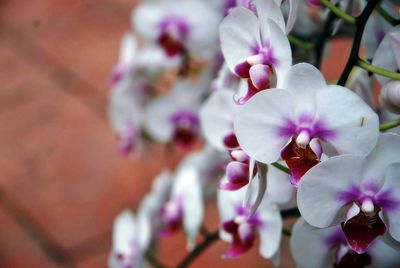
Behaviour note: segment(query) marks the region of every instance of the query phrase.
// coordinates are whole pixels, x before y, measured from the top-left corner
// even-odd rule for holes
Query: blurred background
[[[152,146],[143,156],[123,158],[116,155],[117,141],[106,119],[106,109],[108,93],[107,81],[117,57],[121,38],[124,32],[130,30],[130,13],[138,0],[32,0],[28,1],[2,0],[0,6],[0,171],[0,267],[106,267],[111,241],[111,233],[114,217],[124,208],[136,209],[140,200],[149,189],[152,179],[166,167],[172,170],[182,156],[177,153],[171,154],[161,146]],[[271,267],[271,263],[258,256],[257,247],[240,259],[227,261],[219,258],[228,245],[219,241],[195,261],[193,267]],[[328,49],[332,52],[322,66],[328,80],[336,80],[341,72],[349,50],[349,42],[344,40],[335,40]],[[177,234],[170,238],[161,240],[160,259],[171,268],[186,254],[183,234]],[[214,203],[207,204],[206,225],[209,230],[218,229],[218,217]],[[288,241],[285,237],[283,242],[282,267],[295,267],[288,253]]]

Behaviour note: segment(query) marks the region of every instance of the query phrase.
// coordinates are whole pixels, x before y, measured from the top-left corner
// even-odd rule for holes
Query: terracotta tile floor
[[[3,0],[0,12],[0,145],[2,156],[0,160],[0,185],[1,189],[0,210],[0,267],[105,267],[110,244],[110,233],[114,217],[124,207],[136,207],[144,193],[148,191],[151,180],[165,166],[174,166],[180,156],[167,157],[162,148],[154,147],[140,159],[122,159],[115,155],[116,140],[105,118],[105,108],[108,92],[106,84],[107,77],[117,56],[120,38],[129,27],[131,9],[136,1],[116,0],[41,0],[23,1]],[[270,267],[270,263],[260,258],[256,249],[237,261],[221,261],[219,256],[227,246],[219,242],[196,261],[193,267],[245,267]],[[161,242],[160,253],[166,264],[173,266],[184,255],[182,234]],[[214,206],[209,205],[207,226],[212,230],[218,226],[218,217]],[[340,68],[328,64],[323,66],[329,75],[328,79],[337,79]],[[282,267],[294,267],[291,258],[284,254],[282,260]],[[339,47],[348,48],[347,43],[339,43]],[[283,244],[287,252],[287,240]]]

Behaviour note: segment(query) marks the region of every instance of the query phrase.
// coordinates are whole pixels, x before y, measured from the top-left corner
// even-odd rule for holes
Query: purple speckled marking
[[[377,44],[379,45],[382,41],[385,36],[385,32],[381,31],[377,31],[376,34]]]
[[[180,40],[182,40],[186,39],[190,31],[190,27],[185,19],[179,16],[173,15],[175,16],[168,16],[161,20],[158,26],[160,30],[160,35],[168,33],[172,27],[176,29],[179,36],[173,36],[176,38],[180,38]]]
[[[258,211],[251,216],[251,217],[247,219],[247,222],[259,228],[263,228],[264,227],[264,223],[261,221]],[[246,208],[244,208],[242,203],[239,203],[235,205],[235,210],[236,216],[248,216],[249,210]]]
[[[284,123],[278,130],[278,135],[284,138],[289,138],[298,135],[301,131],[306,130],[310,136],[311,139],[317,137],[326,140],[332,139],[335,135],[335,131],[331,130],[326,127],[326,123],[321,119],[316,121],[311,115],[305,114],[300,115],[297,123],[290,119],[284,119]]]
[[[343,202],[344,204],[349,203],[354,201],[362,203],[366,199],[371,199],[375,205],[381,208],[387,212],[392,212],[397,210],[400,206],[400,200],[396,199],[393,195],[392,190],[384,190],[379,193],[379,186],[374,182],[370,181],[364,183],[362,189],[358,185],[353,185],[349,186],[348,190],[342,191],[337,194],[337,200]]]
[[[349,186],[348,190],[342,191],[337,193],[337,200],[343,202],[344,204],[349,203],[354,201],[358,201],[362,196],[362,193],[358,185],[352,185],[350,186]]]
[[[369,180],[370,181],[365,181],[363,184],[363,188],[364,190],[375,194],[376,193],[379,191],[379,187],[377,183],[375,181]]]
[[[198,126],[199,124],[199,120],[198,115],[194,112],[190,110],[180,110],[171,116],[170,120],[173,125],[176,126],[177,126],[183,123],[187,123],[191,126]]]
[[[376,203],[386,212],[393,212],[399,209],[400,205],[400,200],[396,199],[393,195],[391,190],[384,190],[386,191],[379,192],[375,197]]]

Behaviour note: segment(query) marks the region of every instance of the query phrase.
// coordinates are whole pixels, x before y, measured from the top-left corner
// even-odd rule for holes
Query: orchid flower
[[[286,73],[292,62],[290,45],[285,33],[285,24],[283,16],[279,6],[273,1],[256,0],[258,18],[254,13],[247,9],[239,7],[232,9],[220,25],[220,31],[221,47],[226,63],[231,71],[248,82],[248,90],[244,97],[239,97],[238,102],[243,104],[259,91],[272,87],[280,86]]]
[[[114,68],[110,81],[111,86],[114,86],[128,76],[129,76],[135,79],[143,80],[144,77],[152,78],[163,71],[176,68],[179,66],[179,61],[174,58],[168,58],[161,49],[155,46],[146,46],[139,49],[135,36],[131,33],[126,33],[122,40],[120,49],[118,62]]]
[[[381,104],[393,113],[400,114],[400,81],[393,80],[386,83],[383,87],[380,94],[380,98]]]
[[[181,162],[178,167],[178,171],[182,169],[191,169],[198,174],[200,181],[201,186],[203,190],[204,197],[209,197],[215,195],[216,187],[215,188],[216,181],[220,179],[223,175],[227,164],[229,162],[229,158],[227,154],[218,150],[211,146],[207,145],[199,151],[194,152],[186,156]]]
[[[217,34],[216,30],[221,17],[217,11],[204,1],[200,0],[168,1],[157,0],[155,1],[147,1],[139,5],[134,11],[132,15],[132,23],[137,32],[145,39],[151,43],[155,43],[164,49],[165,53],[170,57],[183,56],[189,52],[201,58],[208,58],[213,55]]]
[[[257,13],[255,4],[256,0],[223,0],[225,1],[218,0],[214,0],[217,4],[218,7],[223,10],[224,16],[226,16],[229,14],[230,10],[236,7],[240,7],[248,9],[254,13],[256,14]],[[282,0],[274,0],[275,3],[279,6],[283,5],[285,2],[289,2],[289,10],[287,18],[286,27],[286,32],[290,32],[296,20],[297,16],[297,12],[300,2],[297,0],[288,0],[290,1]]]
[[[310,38],[316,34],[321,30],[320,26],[323,22],[325,17],[326,17],[326,13],[319,9],[316,9],[307,4],[306,6],[307,0],[298,0],[297,15],[296,22],[293,26],[292,33],[299,36],[306,37]]]
[[[366,24],[364,33],[362,39],[363,47],[364,45],[366,55],[368,59],[372,59],[379,45],[382,41],[385,36],[393,27],[389,22],[384,19],[381,15],[374,11],[371,15]],[[396,10],[394,5],[388,1],[381,1],[380,5],[384,9],[393,17],[400,20],[400,14]],[[360,1],[362,5],[361,8],[365,7],[367,1]]]
[[[145,126],[151,137],[160,142],[166,143],[172,141],[182,148],[187,148],[194,142],[200,129],[198,113],[200,102],[200,94],[202,93],[200,89],[189,84],[189,81],[178,81],[172,91],[165,95],[156,98],[146,107],[146,117]]]
[[[216,91],[222,89],[231,89],[235,91],[236,91],[237,88],[240,80],[236,75],[231,72],[226,64],[227,63],[224,63],[219,70],[217,76],[213,81],[212,83],[212,87],[213,91]]]
[[[241,109],[234,122],[234,129],[240,146],[249,156],[262,163],[272,163],[282,158],[288,165],[292,173],[291,182],[297,186],[303,174],[310,168],[319,163],[322,153],[329,154],[345,154],[350,153],[367,155],[375,146],[378,136],[378,117],[371,108],[360,99],[357,95],[346,88],[334,85],[327,85],[321,73],[310,64],[300,63],[292,67],[288,73],[282,90],[275,88],[260,92]]]
[[[161,216],[163,224],[160,235],[168,235],[182,227],[185,231],[188,241],[188,249],[191,250],[195,244],[196,238],[201,226],[203,217],[203,200],[202,189],[199,174],[191,165],[187,166],[181,166],[177,172],[175,180],[172,186],[170,197],[163,205],[161,211]]]
[[[362,69],[357,69],[359,70],[354,71],[347,85],[348,88],[350,89],[363,99],[370,107],[374,109],[376,108],[375,106],[373,92],[373,76],[371,75],[366,71]]]
[[[307,172],[301,181],[298,192],[298,207],[303,217],[309,224],[321,228],[335,225],[340,223],[349,247],[358,253],[364,253],[370,245],[379,236],[384,235],[385,241],[389,241],[389,238],[400,242],[400,189],[398,177],[400,173],[400,136],[395,134],[381,134],[376,147],[368,156],[344,155],[333,157],[322,162]]]
[[[150,224],[151,226],[152,233],[157,233],[161,230],[162,226],[162,216],[161,212],[164,205],[169,199],[171,192],[174,177],[169,171],[165,170],[155,177],[153,182],[151,191],[144,197],[142,202],[140,206],[142,209],[143,213],[146,213],[149,219],[152,219]]]
[[[240,148],[233,130],[233,121],[234,117],[238,112],[241,106],[237,105],[233,100],[233,92],[226,89],[220,89],[212,94],[203,105],[200,111],[200,116],[203,133],[206,139],[211,145],[220,150],[226,151],[228,150],[232,160],[226,167],[227,177],[227,181],[219,184],[219,189],[232,190],[236,190],[248,184],[250,178],[256,174],[253,174],[254,168],[254,160],[251,166],[249,156]],[[221,111],[221,107],[225,108]]]
[[[127,155],[139,145],[141,128],[143,123],[143,95],[141,91],[145,83],[139,80],[134,80],[128,77],[124,77],[120,82],[116,84],[110,93],[110,99],[108,109],[108,115],[111,125],[118,136],[120,140],[120,143],[118,151],[121,155]]]
[[[200,119],[203,133],[207,141],[216,148],[222,151],[228,150],[232,161],[226,166],[226,180],[222,180],[219,184],[219,189],[232,190],[236,190],[246,186],[255,174],[255,162],[251,163],[250,157],[240,148],[233,130],[233,121],[242,106],[236,104],[233,100],[233,91],[225,89],[220,89],[212,94],[203,105],[200,111]],[[270,166],[268,173],[267,195],[270,196],[270,199],[279,204],[286,204],[291,200],[294,195],[294,191],[289,182],[288,175],[281,172],[274,167]],[[223,111],[220,107],[224,107]]]
[[[343,232],[340,226],[336,226],[325,228],[315,228],[306,223],[301,217],[294,226],[292,232],[290,243],[293,256],[299,268],[317,268],[334,267],[341,268],[354,267],[389,268],[394,268],[400,266],[400,252],[379,240],[374,241],[365,253],[359,254],[353,251],[348,245]]]
[[[131,71],[135,61],[135,57],[137,56],[137,52],[138,46],[137,41],[132,33],[126,33],[123,37],[121,44],[119,55],[119,59],[117,64],[114,68],[110,81],[110,84],[113,86],[119,82],[126,75]]]
[[[393,28],[387,33],[378,47],[373,58],[372,64],[381,68],[396,72],[400,69],[400,25]],[[389,78],[379,75],[375,75],[380,84],[383,85],[389,81]]]
[[[109,260],[109,268],[137,268],[144,267],[144,260],[143,255],[148,248],[151,236],[150,227],[150,219],[144,214],[139,211],[137,217],[129,211],[125,210],[119,214],[115,220],[114,224],[112,242],[112,251]]]
[[[282,219],[279,210],[275,204],[268,199],[264,198],[256,213],[250,214],[250,210],[242,206],[247,190],[243,188],[235,192],[219,190],[217,196],[218,206],[221,220],[220,235],[221,239],[230,243],[230,249],[222,256],[226,258],[232,258],[240,256],[250,249],[254,244],[257,232],[260,238],[260,254],[265,258],[273,258],[276,262],[280,244],[282,227]],[[251,187],[257,188],[258,184],[254,183]]]

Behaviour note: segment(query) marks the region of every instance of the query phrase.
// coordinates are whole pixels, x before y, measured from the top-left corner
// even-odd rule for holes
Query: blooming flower
[[[250,210],[243,207],[243,201],[247,190],[243,188],[234,192],[219,190],[217,197],[218,204],[221,221],[220,235],[221,239],[230,243],[230,248],[223,256],[226,258],[232,258],[240,256],[247,251],[253,246],[257,232],[260,238],[260,254],[265,258],[273,258],[277,261],[277,255],[281,239],[282,223],[281,215],[277,206],[268,199],[264,198],[255,214],[250,214]],[[255,182],[251,187],[258,188]]]
[[[327,84],[319,71],[310,64],[302,63],[292,67],[287,75],[283,89],[270,89],[259,93],[247,103],[243,107],[235,119],[234,124],[234,129],[241,147],[249,156],[262,163],[273,163],[281,157],[288,165],[292,173],[292,184],[297,185],[303,174],[311,167],[319,163],[322,152],[326,154],[332,154],[332,148],[335,153],[344,154],[348,153],[367,154],[374,148],[378,135],[378,118],[374,111],[355,94],[346,88]]]
[[[367,22],[364,33],[362,39],[363,45],[365,49],[366,55],[368,59],[372,59],[378,47],[382,41],[385,36],[393,27],[389,22],[378,13],[372,13]],[[398,19],[400,18],[400,14],[396,11],[396,7],[391,2],[387,1],[382,1],[380,4],[383,9],[390,14],[393,18]],[[361,6],[365,8],[366,2],[365,1],[360,1]]]
[[[400,26],[394,27],[387,33],[378,47],[373,58],[372,64],[381,68],[396,72],[400,69]],[[391,79],[379,75],[375,75],[380,84],[383,85]]]
[[[336,226],[325,228],[315,228],[306,223],[301,217],[294,226],[292,231],[291,242],[291,250],[298,267],[303,268],[313,267],[314,268],[336,267],[338,268],[355,267],[396,268],[400,263],[400,252],[389,246],[380,240],[376,240],[366,252],[362,254],[358,254],[348,247],[344,234],[340,226]]]
[[[208,58],[213,55],[217,34],[216,30],[221,17],[216,10],[211,7],[206,1],[199,0],[171,1],[155,0],[157,1],[147,1],[143,3],[135,9],[132,15],[132,23],[137,32],[149,42],[156,43],[163,48],[168,57],[183,56],[187,53],[192,53],[197,56],[203,58]]]
[[[383,106],[385,107],[392,112],[398,114],[400,114],[400,82],[393,80],[395,81],[390,81],[385,84],[382,89],[380,95],[380,100]]]
[[[184,229],[188,239],[188,248],[191,249],[195,244],[195,240],[198,233],[199,232],[203,217],[203,200],[202,189],[199,176],[199,173],[194,170],[192,166],[181,166],[177,172],[175,180],[172,186],[171,193],[168,200],[163,205],[161,209],[161,219],[163,224],[160,235],[168,235],[182,227]]]
[[[152,234],[159,233],[162,227],[162,217],[161,212],[164,205],[169,199],[173,183],[174,176],[169,171],[165,170],[155,177],[153,182],[151,191],[144,197],[142,201],[140,206],[142,210],[147,216],[149,219],[153,219],[150,221],[151,229]]]
[[[198,174],[200,180],[201,186],[204,192],[205,197],[215,196],[216,186],[215,188],[216,181],[220,179],[224,175],[225,167],[229,161],[229,158],[227,154],[220,151],[211,146],[205,146],[199,151],[191,153],[184,158],[178,166],[178,170],[185,169],[191,169]]]
[[[144,267],[144,260],[143,255],[148,248],[151,236],[150,227],[150,222],[146,215],[140,211],[136,217],[130,211],[126,210],[119,214],[115,220],[114,224],[112,241],[113,247],[109,260],[109,268],[135,268]]]
[[[132,33],[126,33],[123,37],[121,44],[118,63],[114,68],[112,76],[110,80],[111,85],[115,85],[117,83],[126,75],[130,72],[134,64],[137,51],[137,47],[138,45],[136,40]]]
[[[317,166],[308,171],[301,181],[298,192],[298,206],[303,217],[311,225],[322,228],[340,223],[350,248],[359,253],[365,252],[373,241],[380,235],[390,236],[395,240],[400,241],[400,212],[400,196],[398,175],[400,174],[400,136],[395,134],[381,134],[378,143],[372,152],[367,156],[346,155],[336,156],[324,161]]]
[[[142,89],[144,85],[140,80],[133,80],[129,77],[124,77],[123,80],[116,84],[110,92],[110,99],[108,109],[108,115],[111,125],[118,136],[120,143],[118,151],[121,155],[126,155],[128,154],[139,145],[140,139],[140,133],[143,121],[143,100]]]
[[[182,148],[187,148],[193,143],[199,131],[199,122],[198,111],[200,103],[200,94],[203,92],[198,88],[190,85],[188,81],[179,81],[175,83],[175,88],[169,93],[156,98],[146,107],[146,117],[145,126],[150,135],[156,140],[164,143],[172,141]]]
[[[292,62],[290,45],[285,33],[285,24],[283,16],[279,6],[273,1],[261,1],[256,1],[258,18],[254,13],[247,9],[239,7],[232,9],[220,25],[220,30],[221,48],[226,62],[231,71],[242,78],[247,79],[248,83],[248,90],[245,96],[240,98],[237,102],[244,103],[256,93],[261,90],[281,84],[286,73]]]
[[[206,139],[211,145],[220,150],[228,150],[232,160],[226,167],[227,176],[227,180],[219,184],[219,188],[227,190],[236,190],[248,184],[249,178],[253,176],[254,165],[250,166],[250,157],[240,148],[233,130],[233,119],[239,110],[241,106],[237,105],[233,100],[233,92],[226,89],[220,89],[212,94],[203,105],[200,111],[200,116],[203,133]],[[225,108],[221,111],[221,107]]]

